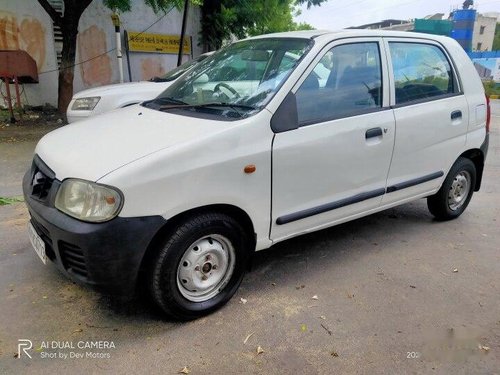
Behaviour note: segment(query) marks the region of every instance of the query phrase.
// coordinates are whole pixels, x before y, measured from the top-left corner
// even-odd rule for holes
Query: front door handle
[[[460,110],[456,110],[451,113],[451,120],[454,120],[462,118],[462,112]]]
[[[365,138],[367,139],[377,137],[384,135],[383,134],[382,128],[378,127],[376,128],[372,128],[367,130],[365,134]]]

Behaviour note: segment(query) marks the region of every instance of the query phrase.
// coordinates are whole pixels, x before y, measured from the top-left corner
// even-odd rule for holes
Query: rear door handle
[[[456,110],[451,113],[451,120],[454,120],[462,118],[462,112],[460,110]]]
[[[365,138],[367,139],[377,137],[384,135],[383,134],[382,128],[378,127],[376,128],[372,128],[367,130],[365,134]]]

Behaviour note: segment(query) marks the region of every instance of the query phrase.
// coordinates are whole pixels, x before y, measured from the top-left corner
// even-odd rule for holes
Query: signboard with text
[[[170,35],[134,32],[128,32],[128,41],[129,51],[134,52],[147,52],[156,53],[175,54],[179,53],[180,35]],[[183,54],[191,54],[191,39],[189,36],[185,36],[183,46]]]

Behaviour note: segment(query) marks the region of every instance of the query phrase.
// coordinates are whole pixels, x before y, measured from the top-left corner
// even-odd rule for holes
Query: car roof
[[[437,35],[418,33],[414,32],[373,29],[344,29],[335,31],[327,30],[312,30],[296,31],[267,34],[249,38],[247,39],[278,38],[325,39],[336,39],[350,37],[393,37],[416,38],[421,38],[441,41],[449,38]]]

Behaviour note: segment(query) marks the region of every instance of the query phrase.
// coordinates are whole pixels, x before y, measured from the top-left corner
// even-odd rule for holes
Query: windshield
[[[195,66],[155,99],[143,105],[159,110],[176,110],[209,113],[219,116],[240,118],[255,113],[268,103],[313,44],[311,39],[268,38],[248,40],[235,43],[220,51]]]
[[[195,65],[209,56],[204,54],[181,65],[171,70],[162,76],[152,78],[151,81],[156,82],[169,82],[174,80],[181,76],[184,73],[190,69]]]

